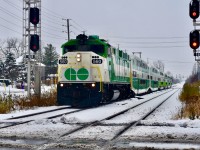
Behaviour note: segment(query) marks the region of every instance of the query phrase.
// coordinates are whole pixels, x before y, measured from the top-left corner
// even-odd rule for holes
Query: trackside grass
[[[0,114],[4,114],[9,112],[13,110],[14,110],[14,104],[12,99],[11,96],[0,96]]]
[[[32,95],[31,98],[25,97],[21,97],[17,96],[13,97],[10,95],[2,97],[0,97],[0,114],[3,114],[8,113],[12,111],[25,109],[29,109],[35,107],[56,106],[56,91],[50,91],[52,92],[47,92],[42,94],[41,97],[35,96],[37,95]]]
[[[193,83],[185,83],[183,87],[181,94],[180,92],[179,98],[183,104],[183,108],[180,111],[178,115],[178,118],[189,118],[193,120],[194,119],[198,119],[200,116],[200,92],[199,90],[200,82],[195,82]]]

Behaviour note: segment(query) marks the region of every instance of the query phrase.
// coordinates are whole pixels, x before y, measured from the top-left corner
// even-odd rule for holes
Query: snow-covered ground
[[[151,94],[143,96],[140,98],[135,98],[119,102],[96,108],[92,108],[81,112],[60,117],[53,119],[44,119],[47,116],[31,118],[34,120],[26,124],[0,129],[0,148],[3,144],[7,144],[11,143],[4,138],[14,137],[20,139],[47,139],[48,141],[44,147],[47,146],[53,147],[59,144],[64,145],[67,143],[81,141],[80,143],[88,143],[85,145],[96,145],[93,147],[87,149],[107,149],[106,144],[111,144],[109,142],[118,131],[123,128],[123,124],[132,121],[142,114],[145,110],[149,110],[160,99],[158,98],[152,102],[148,102],[148,105],[145,109],[141,107],[131,111],[126,112],[124,116],[114,118],[108,121],[102,121],[103,125],[92,126],[68,136],[61,136],[64,134],[81,126],[79,123],[87,123],[95,121],[100,121],[109,116],[118,112],[147,100],[161,93],[157,92]],[[157,149],[161,149],[165,148],[172,149],[181,149],[186,148],[200,149],[200,120],[191,120],[187,119],[179,120],[174,119],[176,115],[182,106],[181,102],[178,99],[179,94],[183,85],[183,83],[173,86],[174,90],[179,90],[170,99],[162,104],[160,108],[156,110],[153,114],[146,119],[141,121],[139,125],[131,128],[123,134],[117,140],[119,141],[112,147],[123,148],[132,148],[153,147]],[[0,122],[8,122],[7,118],[48,110],[58,108],[58,106],[54,106],[50,107],[36,108],[32,110],[14,112],[4,115],[0,115]],[[17,119],[16,122],[25,121],[21,119]],[[38,146],[41,147],[45,142]],[[185,143],[189,141],[189,145]],[[10,91],[15,91],[11,89]]]
[[[12,94],[21,95],[25,95],[25,96],[27,95],[27,91],[26,91],[23,89],[18,89],[13,85],[14,86],[10,85],[8,86],[0,85],[0,92],[1,96],[2,94],[6,95],[5,94],[7,95],[10,94],[14,95]],[[54,89],[57,87],[54,85],[48,86],[42,85],[41,87],[41,91],[42,93],[46,91],[48,91],[52,89]],[[32,94],[33,93],[33,89],[31,89]]]

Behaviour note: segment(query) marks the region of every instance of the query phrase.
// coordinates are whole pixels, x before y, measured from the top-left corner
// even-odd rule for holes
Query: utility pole
[[[31,56],[34,56],[30,49],[31,49],[31,45],[35,48],[39,48],[34,51],[34,54],[36,54],[36,51],[39,50],[41,55],[41,0],[23,0],[23,49],[25,52],[25,57],[27,60],[27,95],[30,99],[31,93],[31,67],[32,65]],[[40,21],[38,22],[32,22],[30,18],[31,14],[30,11],[32,8],[34,15],[38,12],[35,12],[36,8],[39,12],[39,20],[37,20],[37,17],[35,21]],[[40,79],[36,79],[39,81],[37,84],[35,79],[35,85],[36,83],[35,89],[35,94],[39,96],[40,96],[41,92],[40,88]],[[29,43],[32,41],[30,40],[36,37],[37,40],[39,36],[40,41],[36,41],[38,43]],[[34,73],[37,75],[35,78],[40,78],[40,70]],[[39,47],[36,47],[38,46],[33,44],[39,44]],[[34,40],[31,42],[35,42],[35,39]],[[35,36],[32,35],[37,35]],[[40,8],[37,8],[38,7]]]
[[[67,27],[67,32],[65,31],[62,32],[66,32],[68,35],[68,42],[70,39],[70,22],[69,24],[70,19],[64,19],[64,18],[61,20],[65,20],[67,23],[67,25],[61,25]]]

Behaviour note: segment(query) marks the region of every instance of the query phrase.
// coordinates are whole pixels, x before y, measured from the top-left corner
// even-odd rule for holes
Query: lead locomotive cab
[[[96,106],[103,102],[108,102],[112,100],[120,99],[128,97],[130,91],[130,71],[126,63],[129,61],[118,57],[119,57],[119,53],[112,53],[112,47],[105,40],[101,39],[97,36],[91,36],[87,37],[86,35],[82,34],[77,36],[77,38],[69,41],[62,45],[63,53],[63,57],[59,58],[58,73],[58,82],[59,80],[57,91],[57,101],[59,105],[69,105],[77,107],[85,107]]]

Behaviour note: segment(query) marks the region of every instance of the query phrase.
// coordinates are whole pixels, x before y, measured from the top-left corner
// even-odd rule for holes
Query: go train
[[[153,66],[149,65],[139,57],[129,55],[125,52],[117,48],[112,47],[108,42],[102,39],[95,35],[87,36],[84,34],[80,34],[74,39],[70,40],[62,45],[62,51],[63,55],[58,59],[58,74],[57,97],[57,101],[58,105],[69,105],[75,107],[86,107],[97,106],[102,103],[121,99],[125,99],[133,97],[138,94],[146,93],[150,93],[154,91],[172,87],[172,78],[166,74],[160,71]]]

